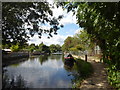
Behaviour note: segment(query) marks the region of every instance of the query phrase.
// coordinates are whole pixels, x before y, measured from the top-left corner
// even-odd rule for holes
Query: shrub
[[[20,51],[19,50],[19,45],[13,45],[9,48],[14,52]]]
[[[115,65],[112,65],[107,68],[108,74],[108,80],[113,87],[115,87],[115,88],[120,90],[120,71],[116,70],[116,69]]]

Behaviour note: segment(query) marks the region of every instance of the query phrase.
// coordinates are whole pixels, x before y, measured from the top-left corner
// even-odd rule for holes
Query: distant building
[[[95,54],[100,54],[101,52],[100,48],[97,44],[97,46],[95,46],[94,50]]]

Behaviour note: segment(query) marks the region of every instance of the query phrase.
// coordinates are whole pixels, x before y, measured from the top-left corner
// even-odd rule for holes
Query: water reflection
[[[20,63],[17,63],[10,66],[16,67],[19,66]]]
[[[19,64],[15,65],[14,64],[7,67],[4,67],[8,70],[5,73],[6,76],[7,74],[7,78],[12,80],[13,76],[15,79],[16,80],[18,80],[21,81],[18,79],[21,78],[22,83],[24,83],[26,87],[31,88],[68,88],[72,87],[73,81],[75,79],[74,75],[70,74],[75,71],[72,69],[74,68],[69,68],[65,66],[64,67],[64,63],[62,59],[62,55],[54,55],[48,56],[40,55],[42,56],[38,56],[30,58],[27,60]],[[20,76],[19,78],[16,78],[16,77]],[[4,77],[3,81],[4,83],[4,79],[5,79]],[[6,83],[5,81],[4,85]]]
[[[61,56],[62,55],[51,55],[49,58],[52,60],[58,60],[62,59]]]
[[[69,65],[64,65],[65,70],[69,72],[71,72],[73,68],[74,67],[67,66]]]
[[[39,60],[41,65],[44,63],[42,62],[48,61],[48,56],[44,55],[40,55],[42,56],[39,56]]]
[[[22,75],[20,75],[16,77],[13,76],[11,79],[6,75],[3,75],[3,79],[2,83],[3,81],[2,86],[3,84],[2,89],[8,88],[8,89],[21,88],[28,88],[26,87],[26,83],[25,80],[20,76]]]

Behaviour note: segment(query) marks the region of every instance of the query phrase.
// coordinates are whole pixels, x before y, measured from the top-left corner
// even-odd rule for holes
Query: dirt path
[[[95,59],[92,57],[88,57],[88,63],[89,61],[92,65],[94,70],[94,73],[88,78],[81,83],[80,90],[116,90],[112,88],[108,83],[107,78],[107,74],[105,69],[105,65],[104,64],[99,62],[100,60],[96,58]],[[83,57],[80,58],[84,59],[84,55]]]

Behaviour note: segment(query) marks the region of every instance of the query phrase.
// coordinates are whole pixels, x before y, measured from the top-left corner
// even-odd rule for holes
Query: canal
[[[24,61],[13,64],[10,65],[3,68],[4,72],[3,77],[3,87],[19,87],[36,88],[72,88],[75,83],[74,82],[75,78],[76,79],[77,72],[73,67],[71,68],[65,65],[64,64],[64,60],[62,55],[51,55],[49,56],[45,55],[41,55],[39,56],[35,56],[30,58],[26,58]]]

